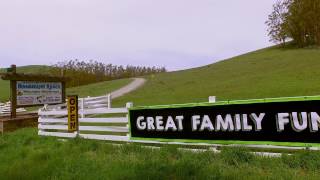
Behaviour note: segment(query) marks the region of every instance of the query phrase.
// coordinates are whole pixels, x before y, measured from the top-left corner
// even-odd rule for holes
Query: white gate
[[[89,139],[105,140],[116,141],[129,141],[128,113],[128,109],[133,103],[127,103],[125,108],[111,108],[111,100],[110,95],[106,96],[95,97],[81,98],[79,100],[79,131],[72,133],[68,132],[68,128],[67,109],[66,104],[54,105],[47,105],[38,111],[39,118],[38,121],[38,134],[44,136],[53,136],[69,138],[73,138],[77,137]]]

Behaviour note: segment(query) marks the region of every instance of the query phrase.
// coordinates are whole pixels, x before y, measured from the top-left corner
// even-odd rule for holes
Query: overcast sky
[[[0,0],[0,67],[6,67],[13,63],[18,65],[39,64],[53,64],[58,61],[73,59],[88,60],[94,60],[121,65],[129,64],[133,65],[164,66],[170,70],[174,70],[206,65],[227,58],[271,45],[266,34],[266,27],[264,23],[272,9],[272,4],[277,0],[135,0]]]

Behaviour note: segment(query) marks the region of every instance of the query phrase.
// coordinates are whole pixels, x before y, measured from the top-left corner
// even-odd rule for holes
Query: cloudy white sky
[[[272,4],[277,0],[135,0],[0,0],[0,67],[6,67],[12,64],[22,65],[35,64],[53,64],[58,61],[73,59],[88,60],[92,59],[107,63],[156,66],[165,66],[170,70],[174,70],[199,66],[209,64],[230,57],[271,45],[266,34],[266,27],[264,23],[272,8]]]

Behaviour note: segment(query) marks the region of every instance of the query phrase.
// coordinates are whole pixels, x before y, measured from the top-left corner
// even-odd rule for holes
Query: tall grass
[[[79,139],[72,139],[65,141],[58,140],[58,138],[50,137],[40,137],[36,135],[36,130],[32,128],[26,128],[0,137],[0,173],[1,179],[155,179],[262,179],[317,179],[320,175],[320,153],[307,151],[296,153],[292,155],[285,155],[280,158],[274,158],[254,156],[245,148],[223,148],[221,153],[217,154],[210,151],[198,153],[178,150],[176,146],[164,146],[159,149],[142,147],[138,144],[124,144],[117,146],[108,143],[104,141],[98,141]]]

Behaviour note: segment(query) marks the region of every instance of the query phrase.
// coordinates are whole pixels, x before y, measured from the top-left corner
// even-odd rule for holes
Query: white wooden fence
[[[131,103],[127,103],[126,107],[122,108],[111,108],[111,99],[110,94],[106,96],[95,97],[81,98],[79,100],[79,131],[72,133],[68,132],[67,117],[67,109],[66,104],[54,105],[47,105],[38,111],[39,118],[38,121],[38,134],[44,136],[53,136],[69,138],[81,137],[81,138],[102,140],[119,141],[129,141],[128,131],[129,133],[128,120],[128,108],[133,105]]]
[[[0,103],[0,114],[6,114],[4,115],[9,114],[11,113],[11,102],[9,101],[5,103]],[[27,110],[23,108],[17,108],[17,110],[15,110],[19,113],[20,112],[24,112]]]

